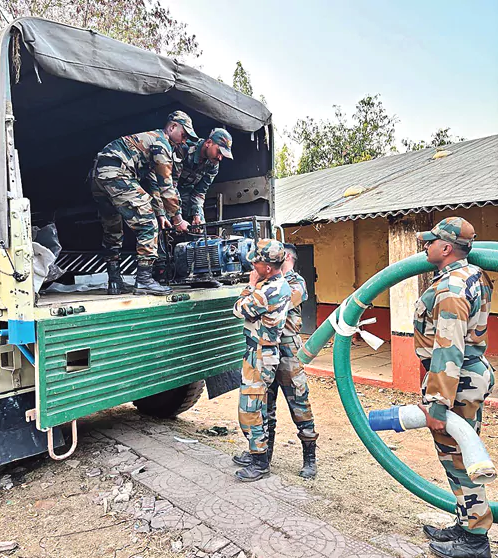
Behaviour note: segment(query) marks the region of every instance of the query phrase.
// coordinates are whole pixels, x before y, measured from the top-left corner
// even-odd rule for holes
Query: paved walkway
[[[142,419],[141,421],[117,422],[110,427],[93,425],[97,432],[131,448],[117,456],[123,472],[123,462],[128,461],[127,469],[133,479],[153,491],[159,499],[143,511],[143,519],[153,530],[162,528],[180,531],[184,554],[199,557],[377,557],[389,557],[382,550],[342,534],[332,526],[301,511],[300,506],[313,499],[318,499],[303,488],[284,484],[279,476],[274,475],[254,483],[242,483],[233,477],[236,467],[228,455],[199,442],[180,442],[181,437],[167,426]],[[386,538],[375,542],[385,549],[392,549],[394,554],[408,557],[420,556],[421,549],[395,537],[391,542]]]

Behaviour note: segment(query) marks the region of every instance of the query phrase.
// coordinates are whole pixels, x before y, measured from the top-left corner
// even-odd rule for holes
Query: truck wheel
[[[140,413],[161,418],[170,418],[175,417],[191,408],[198,401],[202,394],[205,383],[201,380],[184,386],[173,389],[154,395],[136,400],[133,403],[137,408]]]

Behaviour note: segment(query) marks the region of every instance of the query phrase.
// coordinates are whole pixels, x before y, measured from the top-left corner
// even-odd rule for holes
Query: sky
[[[231,84],[236,63],[239,59],[249,73],[256,97],[264,93],[278,130],[292,127],[296,120],[308,116],[318,119],[333,118],[333,105],[339,105],[350,116],[357,102],[367,94],[379,94],[387,112],[398,117],[396,132],[398,146],[401,139],[426,140],[440,127],[451,127],[450,134],[471,139],[498,133],[498,0],[420,0],[409,2],[394,0],[232,0],[228,3],[209,0],[162,0],[175,18],[187,24],[189,32],[196,35],[203,54],[195,63],[202,71]]]

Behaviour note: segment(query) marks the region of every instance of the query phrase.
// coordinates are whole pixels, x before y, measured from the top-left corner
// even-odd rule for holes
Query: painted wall
[[[318,277],[315,287],[318,304],[339,304],[370,277],[388,265],[388,223],[386,219],[378,218],[374,219],[312,225],[301,227],[297,226],[286,228],[285,233],[286,240],[297,245],[308,244],[314,244],[314,253],[315,265]],[[374,306],[389,307],[389,300],[388,293],[383,293],[374,302]]]
[[[318,277],[316,288],[318,306],[317,313],[318,326],[330,314],[336,305],[374,274],[389,264],[388,245],[389,222],[387,218],[372,219],[303,226],[286,227],[286,240],[295,244],[314,244],[315,265]],[[425,215],[429,222],[436,223],[445,217],[456,215],[462,216],[474,225],[479,240],[489,240],[498,241],[498,207],[487,206],[483,208],[449,210]],[[383,293],[374,302],[375,308],[368,312],[378,318],[378,326],[368,328],[385,339],[392,330],[390,314],[385,312],[389,305],[389,293]],[[489,354],[498,354],[498,316],[491,316],[489,323]],[[496,283],[496,290],[492,303],[492,312],[498,314],[498,283]],[[489,273],[493,280],[498,279],[498,273]],[[411,313],[406,319],[411,321]]]

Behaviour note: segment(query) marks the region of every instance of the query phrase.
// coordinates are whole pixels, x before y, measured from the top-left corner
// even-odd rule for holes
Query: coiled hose
[[[351,424],[362,441],[372,455],[387,472],[411,492],[427,502],[447,512],[454,513],[456,508],[456,500],[454,495],[425,480],[395,456],[379,436],[371,429],[356,392],[352,377],[350,349],[352,337],[337,334],[327,319],[308,340],[298,353],[299,359],[304,363],[309,363],[335,334],[333,353],[333,363],[336,382],[341,400]],[[434,271],[435,267],[427,261],[425,251],[393,264],[378,272],[343,302],[343,312],[342,317],[347,325],[356,327],[364,311],[379,294],[402,281],[419,274]],[[489,271],[498,271],[498,242],[475,242],[468,258],[469,262]],[[490,502],[494,522],[498,522],[498,502]]]

